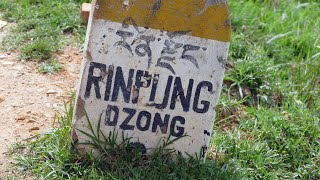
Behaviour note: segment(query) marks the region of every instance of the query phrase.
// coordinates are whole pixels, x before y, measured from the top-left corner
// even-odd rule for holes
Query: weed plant
[[[99,156],[94,156],[93,153],[87,153],[85,159],[75,148],[70,134],[72,123],[73,106],[73,100],[69,105],[65,105],[66,112],[64,116],[57,117],[61,127],[56,129],[50,133],[27,140],[27,142],[16,144],[12,151],[15,154],[19,153],[21,155],[15,156],[16,164],[20,169],[21,176],[27,177],[32,175],[40,179],[135,179],[203,179],[207,178],[214,179],[237,179],[237,175],[231,167],[227,167],[214,161],[209,160],[205,163],[199,159],[191,157],[185,158],[175,152],[175,150],[167,147],[179,139],[167,140],[160,147],[156,148],[152,154],[148,156],[142,153],[140,148],[134,144],[130,143],[130,138],[123,138],[122,143],[116,143],[117,132],[111,132],[107,135],[101,133],[99,125],[95,127],[92,126],[88,117],[88,132],[80,131],[90,138],[91,142],[83,143],[90,146],[101,152]],[[177,157],[173,160],[172,156]]]

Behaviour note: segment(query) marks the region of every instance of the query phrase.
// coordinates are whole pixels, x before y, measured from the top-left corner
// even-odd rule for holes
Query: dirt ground
[[[54,74],[42,74],[37,71],[37,65],[33,62],[26,62],[17,60],[18,54],[14,52],[0,52],[0,145],[0,178],[14,173],[11,167],[12,163],[8,155],[8,150],[12,144],[40,133],[49,132],[54,121],[54,117],[57,112],[63,112],[63,102],[69,99],[71,92],[75,90],[79,76],[81,60],[81,54],[79,49],[75,48],[67,47],[63,53],[59,55],[59,59],[64,64],[64,71]],[[8,33],[10,24],[0,28],[0,43],[3,38]]]

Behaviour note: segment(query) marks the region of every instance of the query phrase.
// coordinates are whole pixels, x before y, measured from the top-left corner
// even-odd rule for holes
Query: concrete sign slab
[[[91,15],[86,40],[84,60],[82,67],[81,80],[78,91],[74,120],[73,137],[77,142],[85,142],[91,140],[80,131],[89,132],[86,112],[94,128],[102,117],[100,126],[102,133],[107,134],[116,130],[119,134],[119,142],[122,138],[122,134],[132,138],[132,142],[139,143],[145,147],[148,153],[160,145],[165,138],[169,137],[174,138],[189,135],[175,142],[171,147],[183,153],[205,157],[214,123],[215,111],[222,85],[230,38],[231,31],[227,0],[96,0],[92,5]],[[85,152],[91,149],[79,143],[77,147]]]

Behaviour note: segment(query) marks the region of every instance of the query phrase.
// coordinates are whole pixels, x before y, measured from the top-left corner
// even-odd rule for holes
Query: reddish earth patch
[[[65,50],[65,52],[59,55],[60,59],[64,66],[64,71],[54,74],[42,74],[37,71],[37,65],[33,62],[25,62],[17,60],[17,53],[0,52],[0,137],[0,177],[9,176],[13,173],[11,166],[10,168],[11,163],[7,156],[8,148],[14,143],[33,136],[37,134],[47,132],[51,130],[54,121],[54,117],[57,112],[63,112],[63,103],[70,98],[71,92],[75,90],[79,76],[81,60],[81,56],[79,50],[70,48]],[[2,33],[0,28],[0,34]]]

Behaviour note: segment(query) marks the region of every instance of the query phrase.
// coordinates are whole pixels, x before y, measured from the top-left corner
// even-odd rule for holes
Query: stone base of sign
[[[91,8],[91,4],[89,3],[83,3],[81,7],[81,15],[80,13],[81,18],[84,22],[88,22],[88,21],[90,14]]]

